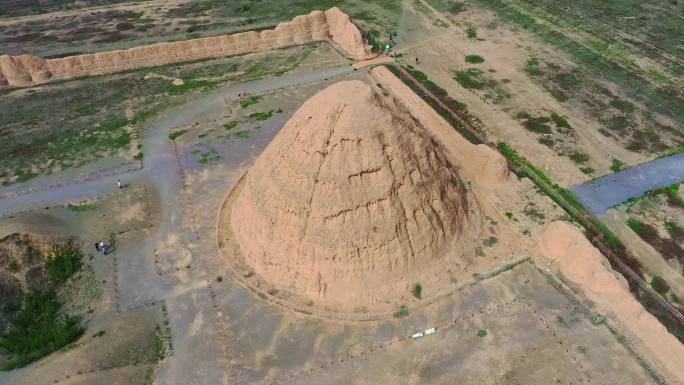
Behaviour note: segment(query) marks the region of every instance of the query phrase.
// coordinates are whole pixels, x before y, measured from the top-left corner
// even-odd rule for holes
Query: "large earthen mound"
[[[353,305],[377,303],[392,295],[390,288],[400,288],[405,295],[419,272],[439,268],[449,244],[467,234],[467,226],[479,219],[467,189],[441,150],[417,121],[391,98],[383,96],[361,81],[347,81],[337,83],[320,92],[303,104],[260,156],[232,194],[232,203],[223,210],[231,210],[228,226],[244,260],[255,272],[278,287],[291,289],[309,298],[330,303]]]

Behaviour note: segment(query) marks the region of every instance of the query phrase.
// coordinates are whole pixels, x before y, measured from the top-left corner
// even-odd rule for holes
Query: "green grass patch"
[[[472,54],[470,55],[466,55],[465,58],[465,62],[473,64],[477,64],[484,63],[485,61],[485,59],[481,56]]]
[[[189,130],[186,129],[182,129],[173,132],[168,135],[169,139],[173,141],[175,140],[184,134]]]
[[[571,154],[570,153],[569,158],[578,164],[583,164],[587,163],[590,159],[591,158],[587,155],[583,153],[579,152],[575,152]]]
[[[640,221],[634,218],[629,218],[626,222],[627,226],[635,232],[636,234],[641,236],[643,233],[643,226],[644,224]]]
[[[250,119],[254,119],[258,121],[265,121],[270,119],[273,115],[276,110],[271,110],[267,112],[257,112],[253,113],[248,116]]]
[[[670,289],[670,285],[666,282],[666,280],[659,276],[653,276],[651,280],[651,286],[655,291],[661,295],[665,296]]]
[[[237,131],[229,135],[229,139],[230,138],[237,140],[241,140],[248,139],[250,135],[249,132],[250,131],[243,130],[241,131]]]
[[[567,117],[561,116],[553,112],[550,116],[551,119],[557,127],[562,128],[573,129],[568,121]]]
[[[224,129],[229,131],[236,127],[238,123],[237,121],[232,121],[223,125]]]
[[[677,241],[684,239],[684,229],[675,222],[670,220],[665,220],[664,225],[664,226],[671,238]]]
[[[213,81],[203,80],[198,80],[188,79],[190,80],[185,80],[183,84],[178,86],[170,85],[167,92],[171,95],[177,96],[179,95],[183,95],[189,92],[200,89],[210,89],[215,88],[218,83]]]
[[[580,167],[580,171],[585,174],[588,175],[594,174],[595,172],[595,170],[593,168],[589,167]]]
[[[422,286],[420,283],[416,283],[411,291],[411,292],[414,297],[418,299],[421,299],[422,293]]]
[[[618,159],[613,158],[612,160],[612,164],[611,165],[610,170],[614,172],[618,172],[624,169],[625,164]]]
[[[63,283],[77,271],[81,267],[82,254],[80,249],[72,239],[63,243],[60,243],[53,245],[51,254],[46,261],[45,267],[52,283],[57,285]]]
[[[466,34],[469,39],[476,39],[477,37],[477,32],[476,28],[472,25],[470,25],[467,27]]]
[[[262,96],[256,95],[252,95],[254,96],[250,96],[245,99],[241,100],[239,103],[241,108],[246,108],[250,106],[258,103],[263,99]]]
[[[397,311],[393,313],[393,317],[396,318],[403,318],[409,315],[409,311],[407,307],[403,305],[402,305]]]
[[[485,87],[486,83],[482,76],[484,73],[483,71],[477,68],[469,68],[464,70],[457,70],[453,72],[453,77],[459,84],[465,88],[470,89],[476,89],[480,90]]]
[[[94,210],[97,206],[95,204],[81,203],[79,204],[68,204],[67,209],[70,211],[77,213],[81,213]]]
[[[216,163],[223,159],[214,149],[210,148],[206,151],[199,151],[200,159],[198,159],[198,163],[203,164],[207,164]]]
[[[488,334],[486,330],[481,329],[477,332],[477,336],[481,338],[485,337]]]
[[[494,246],[498,241],[498,240],[496,237],[492,236],[484,240],[483,241],[483,245],[490,247]]]

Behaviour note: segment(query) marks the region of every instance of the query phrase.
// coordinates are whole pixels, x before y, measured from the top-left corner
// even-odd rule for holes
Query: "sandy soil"
[[[500,23],[489,13],[474,7],[468,7],[467,11],[457,15],[459,24],[449,23],[448,29],[433,26],[433,21],[410,9],[405,10],[403,29],[400,33],[401,44],[396,48],[405,55],[408,64],[414,64],[415,57],[419,57],[422,63],[416,68],[427,73],[431,79],[447,90],[456,99],[467,104],[470,111],[481,120],[491,141],[503,140],[538,166],[556,182],[563,186],[570,186],[588,180],[589,176],[580,172],[578,164],[569,159],[567,155],[576,150],[590,156],[590,163],[582,166],[590,166],[596,170],[596,176],[609,172],[612,156],[630,164],[637,164],[647,160],[644,156],[626,150],[618,143],[602,135],[598,131],[601,125],[595,118],[572,105],[561,104],[525,74],[524,68],[529,58],[535,56],[562,63],[570,63],[569,59],[546,46],[530,34],[523,31],[512,31]],[[534,116],[547,115],[553,112],[567,117],[574,130],[570,135],[554,134],[554,138],[564,140],[566,148],[561,154],[538,142],[538,136],[523,127],[515,115],[519,112],[526,112]],[[485,77],[500,81],[499,87],[509,95],[502,104],[494,104],[485,94],[490,91],[466,89],[453,79],[453,71],[472,67],[482,70]],[[485,60],[484,64],[474,65],[464,62],[464,56],[473,54],[481,55]],[[466,34],[467,23],[481,27],[477,28],[478,39],[467,39]],[[493,29],[483,27],[488,25],[497,25]]]
[[[552,267],[571,282],[579,286],[588,299],[592,301],[599,311],[607,312],[635,338],[638,346],[665,373],[667,378],[675,384],[684,384],[684,371],[680,358],[684,356],[684,347],[655,317],[648,313],[638,301],[632,296],[624,279],[612,270],[607,260],[591,244],[579,230],[566,222],[555,222],[550,224],[540,239],[540,250],[548,262],[539,261],[539,263]]]

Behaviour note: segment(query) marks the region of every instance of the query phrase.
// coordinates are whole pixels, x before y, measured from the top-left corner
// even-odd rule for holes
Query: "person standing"
[[[118,180],[116,182],[118,187],[121,191],[123,188],[123,186],[120,180],[121,179],[116,179]]]

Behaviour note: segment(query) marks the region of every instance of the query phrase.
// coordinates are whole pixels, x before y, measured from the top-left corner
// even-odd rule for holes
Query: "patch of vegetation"
[[[482,248],[483,247],[476,247],[475,250],[475,255],[479,257],[484,257],[485,255],[485,253]]]
[[[223,281],[223,277],[221,276],[217,276],[216,280],[217,282],[221,282]]]
[[[81,213],[94,210],[97,206],[98,205],[86,203],[81,203],[79,204],[68,204],[67,209],[76,213]]]
[[[415,298],[420,299],[421,299],[422,293],[422,287],[420,283],[416,283],[411,291],[412,294]]]
[[[539,62],[538,58],[533,57],[533,58],[528,59],[528,60],[524,69],[527,74],[534,77],[539,76],[541,76],[543,73],[539,67],[540,62]]]
[[[216,163],[223,159],[222,156],[217,153],[214,149],[210,148],[209,147],[207,151],[200,151],[200,158],[197,163],[204,164]]]
[[[253,113],[248,116],[250,119],[254,119],[258,121],[265,121],[271,118],[276,110],[271,110],[267,112],[257,112]]]
[[[407,307],[401,304],[400,309],[393,313],[393,317],[396,318],[401,318],[405,317],[409,315],[409,311]]]
[[[168,89],[168,94],[176,96],[183,95],[189,92],[201,89],[206,90],[212,89],[217,86],[218,82],[206,80],[197,80],[189,79],[184,81],[182,85],[170,85]]]
[[[581,345],[577,347],[578,352],[584,355],[586,355],[588,351],[587,347]]]
[[[472,54],[473,55],[466,55],[465,58],[465,62],[473,64],[478,64],[486,62],[484,61],[486,60],[482,57],[481,56]]]
[[[485,87],[486,83],[482,76],[484,72],[477,68],[470,68],[463,70],[457,70],[453,72],[453,77],[459,84],[465,88],[470,89],[476,89],[480,90]]]
[[[243,140],[249,138],[249,131],[243,130],[241,131],[237,131],[229,135],[229,138],[232,138],[238,140]]]
[[[169,139],[173,141],[187,132],[189,130],[184,129],[180,129],[182,130],[175,131],[169,134]]]
[[[559,326],[563,328],[568,328],[569,326],[569,324],[567,320],[566,320],[561,316],[556,316],[556,320]]]
[[[483,245],[488,247],[492,247],[494,245],[498,242],[498,239],[494,236],[492,236],[484,240],[483,241]]]
[[[659,276],[653,276],[652,280],[651,281],[651,286],[655,291],[661,295],[665,296],[670,289],[670,285],[666,282],[666,280]]]
[[[578,164],[584,164],[588,162],[590,158],[589,157],[589,156],[583,153],[579,152],[575,152],[571,154],[570,153],[569,158]]]
[[[469,25],[467,28],[466,33],[468,38],[471,39],[476,39],[477,37],[477,31],[476,29],[473,25]]]
[[[57,285],[63,283],[77,271],[81,267],[82,254],[80,249],[72,239],[65,242],[53,245],[52,254],[47,258],[45,266],[52,283]]]
[[[673,221],[667,220],[664,222],[664,226],[666,230],[672,239],[678,242],[681,242],[684,238],[684,229],[675,222]]]
[[[643,223],[640,221],[634,218],[629,218],[626,222],[627,226],[634,231],[637,235],[641,235],[643,232]]]
[[[550,116],[551,119],[557,127],[561,128],[572,129],[572,128],[567,119],[567,117],[561,116],[557,114],[553,111]]]
[[[646,242],[650,244],[653,248],[657,250],[666,261],[673,259],[680,263],[684,263],[684,250],[676,240],[668,238],[661,238],[656,228],[651,225],[630,217],[626,222],[629,227]]]
[[[437,103],[430,97],[417,85],[396,67],[391,65],[385,67],[401,80],[447,121],[456,130],[465,138],[473,144],[479,144],[483,142],[470,131],[464,127],[460,120],[457,119],[445,110],[441,105]],[[450,109],[461,116],[470,124],[474,124],[476,120],[467,110],[466,105],[450,97],[446,91],[428,79],[426,74],[421,84],[426,88]],[[410,66],[405,69],[419,81],[421,80],[416,76],[417,71]]]
[[[622,171],[625,165],[624,164],[624,163],[617,159],[613,158],[611,168],[610,166],[611,171],[616,172]]]
[[[8,370],[23,366],[65,346],[80,336],[83,331],[79,324],[77,319],[73,318],[66,314],[62,315],[59,311],[60,305],[53,290],[45,292],[32,292],[24,295],[22,306],[18,313],[13,316],[10,321],[10,328],[0,336],[0,346],[10,354],[10,359],[3,364],[0,370]]]
[[[477,334],[477,336],[482,338],[486,336],[488,335],[486,334],[488,334],[486,330],[480,329]]]
[[[594,174],[595,172],[595,170],[593,168],[589,167],[580,167],[580,171],[585,174],[588,175]]]
[[[227,130],[231,130],[237,126],[238,122],[236,121],[232,121],[223,125],[226,131]]]
[[[250,96],[245,99],[241,100],[239,103],[241,108],[246,108],[250,106],[258,103],[263,99],[262,96],[256,95],[252,95],[254,96]]]

